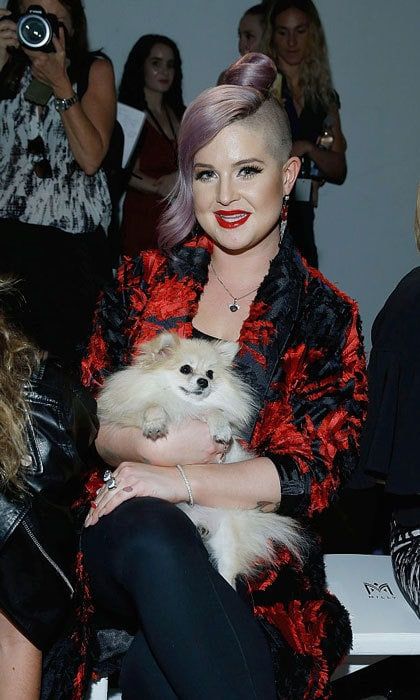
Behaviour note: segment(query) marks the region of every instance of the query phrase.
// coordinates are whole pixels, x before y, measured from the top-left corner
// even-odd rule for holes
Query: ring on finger
[[[117,483],[115,477],[111,475],[110,479],[107,480],[106,485],[108,490],[111,490],[116,488],[117,487]]]
[[[110,469],[106,469],[103,475],[103,482],[105,483],[109,482],[112,477],[113,479],[113,475],[111,470]]]

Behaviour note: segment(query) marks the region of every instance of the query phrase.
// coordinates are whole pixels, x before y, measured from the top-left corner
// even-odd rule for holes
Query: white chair
[[[325,556],[327,581],[330,591],[335,594],[349,612],[353,631],[353,648],[334,675],[334,680],[388,657],[398,655],[420,655],[420,620],[405,600],[395,581],[390,556],[377,555],[333,554]]]
[[[86,696],[85,700],[121,700],[121,693],[118,691],[111,690],[108,692],[108,678],[103,678],[98,681],[93,683],[92,683],[89,691]]]

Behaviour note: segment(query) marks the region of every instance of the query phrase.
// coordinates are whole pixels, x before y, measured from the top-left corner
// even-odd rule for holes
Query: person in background
[[[118,628],[109,636],[101,629],[103,671],[122,660],[120,682],[124,699],[186,700],[224,698],[269,700],[330,697],[329,676],[349,647],[351,634],[347,612],[327,590],[321,550],[311,536],[309,522],[316,512],[326,509],[357,460],[359,434],[365,407],[364,359],[356,304],[305,265],[287,230],[287,200],[301,164],[298,158],[290,157],[291,139],[286,113],[269,90],[278,73],[272,60],[261,54],[248,54],[224,71],[225,84],[204,91],[185,111],[179,134],[179,180],[160,227],[160,248],[125,260],[114,285],[99,301],[94,333],[83,366],[83,382],[96,393],[107,375],[132,362],[142,343],[165,330],[190,338],[238,340],[240,348],[234,368],[255,391],[256,407],[246,438],[256,457],[232,464],[219,463],[223,447],[213,441],[206,424],[197,420],[171,428],[165,440],[148,440],[138,428],[103,424],[95,446],[113,474],[97,467],[86,489],[86,506],[90,505],[82,540],[85,568],[94,605],[103,625]],[[275,566],[258,566],[250,577],[238,578],[236,592],[215,569],[193,523],[175,504],[195,501],[201,505],[273,511],[300,519],[310,542],[301,562],[285,549],[278,550]]]
[[[13,274],[23,280],[22,292],[27,302],[23,327],[39,346],[78,366],[83,346],[90,332],[93,310],[99,290],[109,276],[106,235],[111,213],[111,203],[105,174],[100,166],[106,154],[115,119],[116,99],[113,70],[110,61],[88,51],[86,19],[81,0],[39,0],[36,4],[44,12],[53,14],[59,23],[58,35],[53,34],[52,51],[31,50],[18,43],[16,19],[33,5],[32,0],[9,0],[6,10],[0,10],[0,108],[1,134],[0,165],[0,272]]]
[[[302,159],[302,166],[289,209],[289,225],[297,247],[311,266],[318,267],[318,256],[314,235],[314,207],[317,203],[318,187],[326,181],[342,185],[346,176],[346,142],[342,132],[339,112],[340,102],[333,85],[324,30],[317,10],[312,0],[279,0],[272,5],[270,17],[271,32],[270,51],[282,77],[281,94],[291,125],[293,144],[292,153]]]
[[[396,580],[404,596],[420,618],[420,470],[418,463],[420,448],[420,325],[419,317],[420,301],[420,267],[416,267],[402,279],[387,300],[374,322],[372,329],[372,347],[368,370],[369,392],[369,408],[365,429],[362,434],[360,464],[349,486],[354,489],[374,487],[378,482],[383,485],[391,507],[390,552]],[[415,227],[417,246],[420,251],[420,185],[417,192]]]
[[[245,11],[239,23],[238,32],[238,49],[241,56],[250,52],[259,52],[263,50],[266,27],[266,10],[263,4],[257,4]]]
[[[133,160],[132,170],[124,203],[121,231],[122,254],[135,255],[141,250],[157,246],[157,228],[164,206],[164,201],[175,185],[177,174],[177,137],[180,120],[185,109],[182,93],[182,70],[180,53],[175,43],[167,37],[158,35],[145,35],[138,40],[132,49],[125,65],[119,92],[119,100],[128,105],[146,112],[146,119]]]
[[[14,304],[9,302],[16,285],[5,278],[0,278],[0,700],[38,700],[40,692],[42,657],[59,635],[72,609],[77,545],[76,527],[71,515],[70,504],[79,494],[88,450],[96,435],[95,403],[88,393],[68,378],[57,361],[46,357],[9,322]]]

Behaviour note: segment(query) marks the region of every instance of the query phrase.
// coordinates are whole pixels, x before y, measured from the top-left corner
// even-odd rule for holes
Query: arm
[[[321,148],[309,141],[301,140],[294,142],[292,149],[292,155],[300,157],[306,155],[315,162],[325,176],[327,180],[336,184],[342,184],[346,178],[347,168],[345,154],[347,146],[345,138],[342,132],[338,107],[332,107],[329,115],[331,123],[331,130],[334,138],[332,146],[330,150],[326,150]]]
[[[231,508],[273,510],[277,508],[280,500],[280,486],[277,472],[271,460],[264,458],[256,458],[251,460],[229,464],[209,464],[184,467],[184,471],[190,484],[195,503],[206,506]],[[189,495],[186,486],[176,467],[164,467],[128,462],[120,465],[114,472],[117,488],[109,490],[104,486],[96,497],[94,506],[90,511],[85,524],[89,526],[95,525],[100,517],[111,512],[124,501],[134,497],[152,496],[176,503],[189,502]]]
[[[108,465],[116,467],[123,462],[134,462],[150,464],[162,467],[174,466],[179,463],[185,464],[214,463],[223,455],[223,446],[214,442],[210,435],[207,424],[199,420],[192,420],[174,428],[170,425],[167,437],[154,441],[147,438],[143,435],[140,429],[133,427],[121,427],[115,424],[101,425],[96,443],[97,452]]]
[[[347,301],[347,307],[335,308],[328,299],[320,299],[314,294],[313,307],[307,310],[308,324],[301,343],[289,349],[284,356],[285,381],[280,401],[268,404],[262,419],[257,426],[255,436],[256,444],[275,464],[279,473],[282,491],[282,499],[279,512],[286,515],[310,517],[328,507],[357,464],[360,434],[365,415],[367,401],[365,364],[359,319],[355,302]],[[308,337],[321,341],[308,347]],[[323,328],[321,336],[316,326]]]
[[[123,263],[118,270],[116,279],[104,289],[98,301],[94,317],[92,334],[88,344],[86,356],[83,360],[81,368],[82,382],[94,395],[102,385],[105,377],[111,372],[121,368],[129,362],[130,345],[129,336],[131,324],[130,312],[135,302],[136,315],[140,315],[147,298],[147,284],[144,279],[142,258],[137,258]]]
[[[87,175],[92,175],[98,170],[107,152],[115,119],[116,107],[116,96],[113,70],[109,61],[102,59],[97,59],[90,68],[88,88],[80,103],[78,102],[62,113],[61,117],[74,158]],[[31,61],[33,76],[43,82],[51,86],[56,97],[64,99],[72,97],[73,89],[67,71],[67,63],[64,40],[64,32],[61,27],[59,39],[54,38],[55,53],[49,53],[25,51]]]
[[[2,18],[10,16],[11,12],[5,9],[0,9],[0,72],[11,57],[8,51],[8,47],[19,48],[19,43],[16,34],[16,24],[11,20]]]

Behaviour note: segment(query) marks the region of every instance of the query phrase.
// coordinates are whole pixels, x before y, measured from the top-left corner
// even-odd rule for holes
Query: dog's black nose
[[[201,377],[197,379],[197,383],[200,388],[204,389],[208,387],[208,380],[204,378]]]

